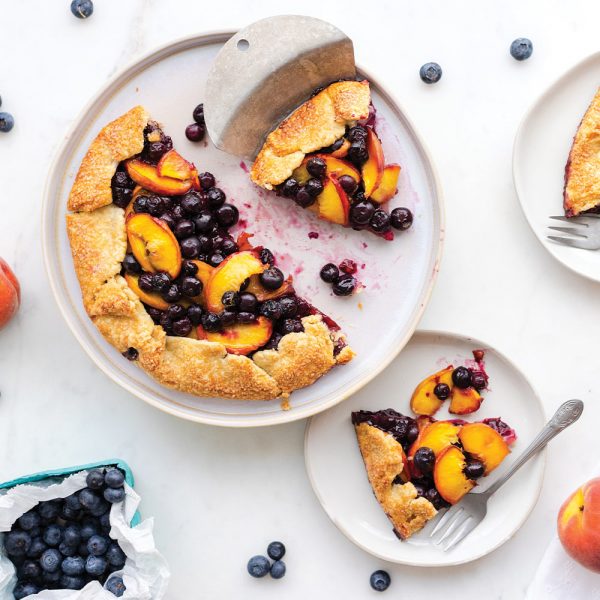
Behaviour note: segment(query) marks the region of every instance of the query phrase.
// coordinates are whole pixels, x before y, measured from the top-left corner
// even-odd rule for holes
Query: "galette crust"
[[[600,206],[600,87],[586,112],[576,133],[565,170],[564,204],[565,216],[570,217],[575,216]]]
[[[417,497],[417,491],[413,484],[409,482],[404,484],[393,483],[404,467],[402,446],[392,435],[364,422],[355,426],[356,435],[369,480],[376,498],[392,523],[396,532],[402,539],[406,539],[423,527],[437,512],[432,503],[422,497]]]
[[[302,319],[306,331],[283,336],[278,349],[258,352],[252,358],[229,354],[221,343],[169,336],[160,326],[155,325],[139,299],[121,275],[121,263],[127,251],[127,241],[124,211],[113,204],[110,183],[119,162],[141,152],[143,145],[143,131],[150,117],[142,107],[136,107],[104,128],[92,144],[85,157],[69,198],[69,207],[81,210],[67,215],[66,221],[76,274],[80,284],[85,310],[105,339],[121,353],[132,347],[138,351],[137,364],[162,385],[191,394],[245,400],[266,400],[287,396],[294,390],[311,384],[335,365],[348,361],[354,353],[347,346],[334,358],[334,341],[336,337],[323,322],[319,314]],[[109,143],[123,143],[127,150],[115,148],[109,151]],[[107,204],[103,198],[106,187],[111,198]],[[142,142],[132,143],[128,136]]]
[[[302,162],[306,154],[328,146],[344,135],[346,127],[368,117],[370,100],[370,90],[368,81],[340,81],[332,84],[305,102],[269,134],[250,171],[252,181],[263,188],[270,189],[286,180]]]

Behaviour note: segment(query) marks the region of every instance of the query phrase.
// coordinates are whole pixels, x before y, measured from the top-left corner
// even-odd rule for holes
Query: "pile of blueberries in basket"
[[[88,473],[86,481],[87,487],[67,497],[41,502],[20,517],[4,537],[4,551],[15,567],[18,581],[12,593],[17,600],[46,589],[61,589],[80,590],[90,581],[97,581],[118,597],[123,595],[125,586],[121,577],[110,574],[123,568],[126,560],[125,554],[117,542],[109,537],[111,525],[109,517],[112,504],[124,500],[124,473],[119,468],[111,467],[106,469],[93,469]]]

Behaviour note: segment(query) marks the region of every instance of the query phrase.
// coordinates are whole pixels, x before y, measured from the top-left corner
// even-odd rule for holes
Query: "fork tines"
[[[600,248],[600,231],[598,228],[600,221],[595,222],[587,219],[592,215],[586,215],[583,217],[568,218],[561,215],[550,216],[551,219],[569,224],[569,227],[561,226],[547,226],[550,230],[565,234],[567,236],[547,235],[548,239],[554,242],[571,247],[592,250]],[[593,215],[592,218],[597,219],[600,215]]]

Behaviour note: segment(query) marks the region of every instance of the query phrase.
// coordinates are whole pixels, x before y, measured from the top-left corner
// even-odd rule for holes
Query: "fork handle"
[[[507,472],[483,493],[489,496],[493,494],[527,462],[531,458],[547,445],[550,440],[577,420],[583,412],[584,404],[581,400],[574,399],[565,402],[558,408],[554,415],[527,448],[519,457]]]

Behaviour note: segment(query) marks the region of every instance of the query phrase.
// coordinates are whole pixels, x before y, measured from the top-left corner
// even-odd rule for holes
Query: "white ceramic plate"
[[[491,475],[480,482],[482,489],[495,481],[531,441],[546,422],[540,400],[523,374],[505,357],[481,341],[448,333],[422,331],[415,334],[401,354],[378,378],[345,402],[311,419],[307,427],[305,441],[305,459],[307,471],[314,490],[323,507],[336,526],[352,541],[367,552],[391,562],[419,566],[450,566],[474,560],[494,550],[510,538],[520,527],[535,505],[541,488],[545,461],[545,452],[534,458],[517,473],[491,500],[486,518],[462,543],[446,553],[431,545],[423,531],[402,543],[393,532],[391,525],[374,496],[367,478],[351,421],[351,412],[362,409],[372,411],[389,408],[410,415],[409,400],[416,385],[426,376],[450,363],[461,364],[467,359],[473,360],[472,349],[485,348],[485,366],[490,378],[490,390],[484,394],[484,402],[476,413],[466,416],[466,420],[475,421],[488,417],[501,417],[516,429],[518,437],[511,454]],[[436,415],[437,419],[451,418],[443,406]]]
[[[64,318],[91,359],[112,379],[142,399],[167,412],[187,419],[225,426],[247,426],[268,425],[306,417],[332,406],[354,392],[380,372],[410,339],[428,301],[438,269],[443,235],[443,217],[439,186],[429,158],[411,124],[390,97],[372,80],[373,99],[379,113],[378,130],[383,140],[387,161],[402,164],[399,192],[391,205],[405,205],[415,212],[415,226],[392,242],[327,224],[285,200],[261,192],[251,184],[240,160],[215,149],[210,143],[192,144],[183,136],[194,106],[203,100],[205,78],[214,57],[231,32],[187,38],[157,50],[126,69],[99,92],[77,120],[57,156],[48,178],[43,213],[43,249],[51,286]],[[240,209],[242,223],[246,220],[256,243],[266,245],[276,253],[280,267],[294,275],[296,289],[340,324],[358,355],[350,365],[337,368],[307,389],[293,393],[290,411],[282,411],[279,401],[248,402],[196,397],[164,388],[126,360],[103,339],[84,312],[64,224],[66,200],[81,159],[100,128],[136,104],[144,104],[173,138],[175,147],[201,170],[212,171],[228,196]],[[350,258],[360,264],[359,280],[367,287],[361,295],[343,299],[333,297],[330,287],[321,282],[317,274],[324,263]],[[316,231],[318,239],[310,239],[307,233]]]
[[[516,135],[513,154],[513,176],[516,190],[527,219],[536,236],[548,251],[560,262],[573,271],[595,281],[600,281],[600,252],[571,248],[550,241],[545,236],[552,232],[546,227],[559,224],[550,220],[549,215],[563,215],[563,196],[564,172],[573,138],[580,122],[600,83],[600,53],[596,53],[574,66],[552,85],[535,103],[526,114]]]

